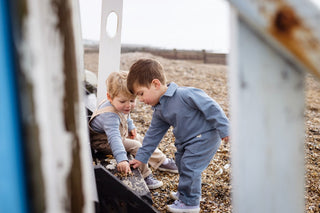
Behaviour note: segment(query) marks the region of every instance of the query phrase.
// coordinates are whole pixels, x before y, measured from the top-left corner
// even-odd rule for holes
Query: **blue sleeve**
[[[149,128],[146,133],[144,138],[142,147],[140,147],[135,157],[135,159],[136,159],[146,164],[148,161],[150,157],[159,144],[161,140],[169,128],[170,126],[169,124],[160,119],[155,115],[157,113],[153,113],[152,120]]]
[[[99,128],[100,132],[104,132],[107,136],[110,147],[114,156],[114,157],[118,163],[125,160],[128,160],[126,151],[123,144],[122,139],[119,128],[120,124],[120,120],[119,116],[115,113],[109,112],[105,113],[103,113],[97,116],[93,119],[92,124],[93,125],[97,128]]]
[[[134,124],[132,119],[131,118],[130,113],[127,120],[128,126],[128,130],[129,132],[134,129],[136,128]]]
[[[200,89],[193,88],[191,89],[186,90],[185,96],[183,98],[185,102],[193,108],[194,108],[202,112],[205,118],[208,122],[210,122],[213,127],[213,128],[217,129],[219,133],[221,138],[223,138],[227,136],[229,136],[229,121],[220,105],[210,97],[202,90]]]

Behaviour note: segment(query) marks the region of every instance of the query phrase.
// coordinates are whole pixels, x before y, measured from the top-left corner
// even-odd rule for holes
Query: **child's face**
[[[158,95],[159,91],[152,83],[150,87],[151,88],[148,88],[144,86],[138,86],[134,87],[135,94],[136,94],[140,102],[142,102],[149,105],[154,106],[158,104],[161,95]]]
[[[109,100],[111,103],[116,109],[116,110],[125,114],[129,114],[132,109],[134,108],[135,104],[135,99],[127,97],[123,95],[119,94],[112,99],[110,98]]]

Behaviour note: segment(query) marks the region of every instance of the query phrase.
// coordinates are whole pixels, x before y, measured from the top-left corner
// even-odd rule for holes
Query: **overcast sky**
[[[123,0],[123,15],[121,39],[122,43],[129,44],[138,44],[147,45],[164,48],[191,49],[204,49],[219,52],[227,52],[229,47],[229,3],[225,0],[138,0]],[[79,0],[81,17],[83,38],[90,40],[99,40],[100,34],[100,28],[101,0]]]
[[[134,44],[149,45],[155,47],[185,49],[196,49],[198,50],[205,49],[209,51],[229,53],[229,4],[227,0],[133,0],[123,0],[123,15],[121,41],[124,44]],[[80,4],[80,10],[83,38],[85,39],[98,41],[100,38],[101,0],[79,0]],[[320,0],[310,0],[317,4],[320,8]]]

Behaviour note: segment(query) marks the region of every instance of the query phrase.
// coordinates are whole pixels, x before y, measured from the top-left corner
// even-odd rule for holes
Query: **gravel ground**
[[[128,70],[131,64],[136,60],[143,57],[155,58],[161,62],[165,69],[168,82],[174,81],[181,86],[192,86],[202,89],[220,104],[229,118],[229,105],[227,73],[227,66],[210,64],[204,64],[194,61],[170,60],[159,57],[146,53],[127,53],[121,55],[121,70]],[[320,85],[319,81],[314,80],[311,75],[307,75],[306,80],[306,100],[305,121],[306,125],[305,144],[305,180],[306,189],[305,192],[305,212],[311,213],[320,212],[320,170],[318,165],[320,161]],[[202,179],[202,191],[201,212],[217,212],[221,213],[232,212],[231,198],[230,167],[230,144],[222,143],[220,147],[207,169],[203,172]],[[161,212],[166,212],[166,205],[173,202],[169,197],[169,192],[173,190],[176,191],[178,182],[178,175],[164,172],[153,171],[155,177],[162,180],[164,184],[161,188],[151,191],[154,203],[154,207]],[[139,102],[132,115],[139,134],[144,135],[150,123],[152,112],[151,107]],[[171,128],[161,142],[159,148],[169,157],[174,157],[175,147]],[[84,57],[85,68],[94,72],[98,70],[98,53],[86,53]]]

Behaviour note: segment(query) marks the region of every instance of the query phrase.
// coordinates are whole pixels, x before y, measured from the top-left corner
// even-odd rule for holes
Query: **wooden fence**
[[[121,53],[136,52],[146,52],[159,56],[170,59],[181,60],[189,60],[200,61],[204,63],[211,64],[217,64],[226,65],[227,63],[227,54],[223,53],[214,53],[204,50],[198,51],[200,50],[191,50],[169,49],[165,49],[132,45],[122,45],[121,48]],[[84,48],[85,52],[99,52],[99,50],[98,45],[93,44],[91,45],[84,45]]]

